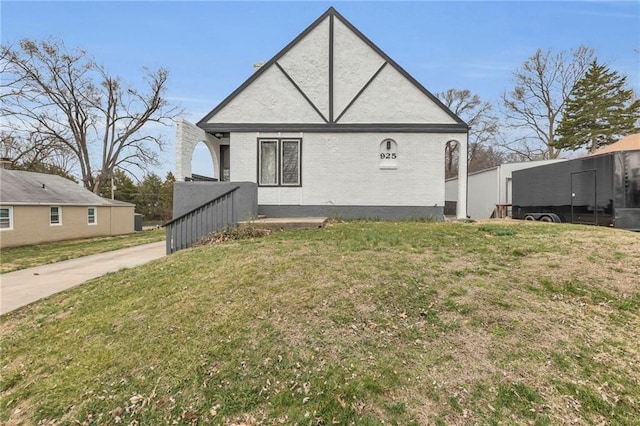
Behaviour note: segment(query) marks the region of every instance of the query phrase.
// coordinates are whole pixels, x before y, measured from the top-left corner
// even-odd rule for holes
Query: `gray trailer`
[[[590,156],[512,172],[512,179],[512,218],[517,219],[575,223],[605,226],[640,231],[640,150],[629,150]]]

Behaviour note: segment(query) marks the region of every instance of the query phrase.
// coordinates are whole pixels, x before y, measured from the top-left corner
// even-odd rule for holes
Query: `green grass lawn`
[[[301,425],[456,424],[640,424],[640,234],[604,228],[504,221],[485,223],[339,223],[320,230],[286,232],[185,250],[138,268],[113,273],[6,315],[0,321],[2,347],[0,421],[9,424],[297,424]]]
[[[74,240],[2,249],[0,253],[0,273],[4,273],[27,268],[85,256],[163,240],[165,239],[165,229],[159,229],[139,232],[126,235]]]

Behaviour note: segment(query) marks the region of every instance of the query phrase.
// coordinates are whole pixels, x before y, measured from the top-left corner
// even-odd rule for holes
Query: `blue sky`
[[[61,38],[68,46],[85,48],[112,73],[133,84],[140,83],[141,67],[167,67],[170,71],[168,99],[185,109],[184,118],[194,122],[201,118],[250,76],[253,63],[270,59],[328,8],[332,6],[429,90],[434,93],[453,88],[470,90],[498,106],[500,95],[511,88],[513,71],[538,49],[568,50],[583,44],[595,49],[597,57],[617,71],[628,76],[630,86],[640,94],[640,2],[606,1],[499,1],[343,2],[306,1],[290,2],[154,1],[134,2],[90,1],[56,2],[11,1],[1,0],[0,5],[2,44],[15,43],[24,38],[42,39],[51,35]],[[174,169],[174,129],[169,129],[167,151],[161,154],[163,165],[156,171],[162,175]],[[210,175],[208,162],[194,162],[194,171]]]

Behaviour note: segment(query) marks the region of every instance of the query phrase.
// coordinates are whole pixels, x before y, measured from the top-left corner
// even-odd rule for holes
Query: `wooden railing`
[[[234,196],[239,187],[236,186],[212,200],[168,222],[164,226],[166,229],[166,253],[171,254],[179,250],[188,248],[192,246],[204,237],[212,233],[223,229],[237,226],[237,215]]]

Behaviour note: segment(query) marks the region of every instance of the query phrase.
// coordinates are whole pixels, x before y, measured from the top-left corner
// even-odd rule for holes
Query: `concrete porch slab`
[[[295,217],[293,218],[259,218],[254,220],[238,222],[238,228],[240,229],[248,227],[252,227],[262,229],[280,230],[299,229],[312,229],[324,227],[328,220],[328,217]]]

